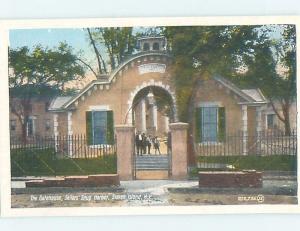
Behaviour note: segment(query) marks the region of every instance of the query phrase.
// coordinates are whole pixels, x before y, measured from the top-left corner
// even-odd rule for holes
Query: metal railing
[[[89,144],[88,140],[85,134],[80,134],[76,135],[63,135],[47,137],[30,137],[30,139],[22,139],[19,137],[10,137],[10,148],[11,152],[16,153],[27,151],[47,150],[51,150],[59,158],[95,158],[116,153],[116,147],[115,142],[112,144]]]
[[[260,155],[264,156],[273,155],[297,155],[297,136],[296,131],[292,131],[291,135],[287,136],[283,133],[279,132],[267,132],[263,131],[255,135],[243,135],[240,131],[236,134],[232,135],[228,135],[223,138],[222,141],[214,141],[215,137],[210,138],[206,136],[206,141],[195,143],[195,150],[197,155],[204,156],[221,156],[252,155]]]
[[[264,131],[251,136],[240,132],[234,135],[228,135],[222,138],[222,141],[213,141],[217,139],[213,136],[211,139],[206,137],[206,140],[212,140],[203,142],[195,143],[194,149],[197,157],[197,164],[199,169],[237,169],[241,170],[246,169],[255,169],[265,171],[281,171],[296,172],[297,168],[297,135],[295,130],[290,135],[286,135],[282,132],[274,131]]]

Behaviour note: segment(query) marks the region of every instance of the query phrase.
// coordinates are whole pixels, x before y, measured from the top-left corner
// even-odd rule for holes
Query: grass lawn
[[[81,158],[79,159],[70,159],[72,158],[59,159],[55,157],[53,149],[41,150],[25,150],[13,151],[11,153],[11,174],[13,177],[20,176],[58,176],[77,175],[100,174],[111,174],[117,172],[116,163],[116,155],[109,155],[101,157],[88,159]]]
[[[246,156],[198,156],[197,160],[199,164],[200,163],[207,164],[221,164],[230,165],[234,166],[234,169],[226,169],[228,171],[238,171],[245,170],[254,169],[258,171],[297,171],[297,157],[290,155],[275,155],[269,156],[249,155]],[[197,176],[199,171],[221,171],[225,169],[215,168],[196,168],[190,171],[190,176]]]
[[[261,171],[297,171],[297,159],[295,155],[276,155],[268,156],[250,155],[245,156],[204,156],[198,157],[198,163],[222,163],[234,166],[236,170],[253,169]]]

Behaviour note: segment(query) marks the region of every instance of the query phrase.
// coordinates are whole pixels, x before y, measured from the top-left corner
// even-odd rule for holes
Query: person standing
[[[148,148],[148,154],[151,154],[150,149],[151,151],[151,145],[152,147],[151,142],[151,135],[147,136],[146,142],[147,141],[146,143]]]
[[[142,153],[142,136],[139,131],[138,133],[137,131],[136,137],[135,135],[135,140],[137,152],[137,155],[141,155]]]
[[[146,149],[147,143],[146,145],[147,140],[146,142],[146,136],[144,132],[142,135],[142,146],[141,144],[142,148],[142,153],[145,154],[146,154]]]
[[[159,155],[161,155],[160,148],[160,143],[157,136],[155,136],[154,141],[155,154],[156,154],[158,150]]]

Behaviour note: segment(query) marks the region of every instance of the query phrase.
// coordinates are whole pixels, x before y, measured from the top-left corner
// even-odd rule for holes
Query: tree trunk
[[[101,75],[102,73],[102,68],[101,63],[102,57],[96,46],[94,39],[89,28],[87,28],[88,33],[90,40],[91,43],[93,47],[94,51],[96,55],[98,67],[99,70],[98,70]],[[106,67],[104,67],[104,70],[106,70]]]
[[[271,99],[270,101],[271,105],[275,113],[280,121],[283,122],[285,131],[285,135],[290,136],[291,134],[291,129],[289,116],[290,104],[288,100],[284,100],[281,102],[282,114],[282,115],[280,114],[275,106],[274,102]]]
[[[22,129],[21,133],[22,137],[21,138],[23,144],[26,144],[27,142],[27,121],[25,118],[22,124],[21,122],[21,131]]]
[[[188,165],[191,166],[196,166],[197,162],[195,146],[194,132],[193,127],[194,129],[194,102],[197,91],[198,88],[201,83],[201,79],[197,79],[193,85],[195,87],[193,87],[191,95],[189,99],[188,110],[188,121],[189,125],[188,134]]]
[[[283,124],[284,122],[285,134],[287,136],[291,136],[291,130],[290,121],[289,114],[290,106],[289,102],[285,101],[286,102],[282,104],[282,107],[284,119]]]

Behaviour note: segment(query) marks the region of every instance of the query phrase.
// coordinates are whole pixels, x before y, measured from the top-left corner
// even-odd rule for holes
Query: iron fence
[[[296,131],[292,131],[290,135],[286,135],[280,131],[263,131],[252,136],[246,135],[241,132],[223,137],[222,141],[213,142],[211,141],[196,143],[194,147],[197,157],[198,168],[211,169],[254,169],[268,171],[266,170],[275,171],[290,171],[295,172],[297,169],[297,136]],[[214,140],[212,137],[212,139],[206,138],[206,140]]]
[[[85,135],[73,135],[65,136],[61,136],[49,137],[30,137],[30,139],[20,139],[16,137],[11,137],[10,142],[11,172],[11,176],[46,176],[69,175],[82,175],[93,174],[116,173],[116,147],[115,142],[112,144],[90,145]]]
[[[225,136],[221,141],[210,141],[195,143],[195,147],[196,153],[200,156],[221,156],[252,155],[260,155],[264,156],[269,155],[296,155],[297,151],[297,136],[295,131],[292,131],[291,135],[286,135],[281,132],[271,132],[261,132],[253,136],[245,135],[241,132],[238,132],[237,134]],[[214,138],[207,138],[206,136],[206,140],[214,140]]]
[[[30,139],[22,139],[18,137],[10,137],[10,148],[11,152],[15,153],[27,151],[50,150],[54,153],[57,158],[95,158],[116,153],[116,146],[114,141],[112,144],[95,144],[93,145],[89,144],[88,140],[85,134],[78,135],[65,135],[46,137],[30,137]]]

